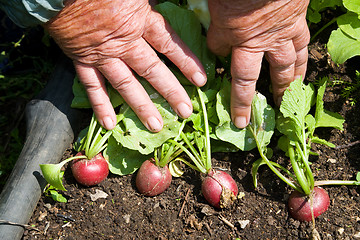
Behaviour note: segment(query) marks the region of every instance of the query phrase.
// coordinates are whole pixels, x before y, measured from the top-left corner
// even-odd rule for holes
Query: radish
[[[201,127],[204,126],[204,131],[199,131],[181,132],[180,134],[187,147],[175,142],[172,142],[184,151],[191,160],[193,164],[183,159],[180,160],[193,169],[202,173],[205,175],[202,184],[202,194],[209,204],[216,208],[225,208],[230,206],[236,199],[238,192],[238,188],[234,179],[228,174],[223,171],[212,169],[211,157],[210,134],[208,118],[204,99],[203,98],[203,93],[198,86],[197,89],[204,121]]]
[[[171,184],[172,176],[167,165],[163,168],[156,165],[154,159],[146,160],[140,167],[136,176],[136,186],[139,192],[147,196],[154,196],[159,194],[165,191]]]
[[[180,137],[180,133],[172,140],[167,141],[154,151],[154,158],[144,161],[140,168],[138,170],[136,177],[136,187],[140,193],[146,196],[153,196],[158,195],[165,191],[170,185],[172,180],[172,174],[169,169],[168,164],[172,161],[176,159],[181,159],[176,157],[183,151],[176,145],[178,140]],[[184,120],[180,126],[179,133],[182,132],[186,122]]]
[[[101,182],[107,177],[109,172],[109,168],[108,163],[103,156],[102,153],[99,153],[90,159],[77,159],[71,162],[71,167],[72,173],[77,182],[83,185],[87,186],[91,186],[96,185]],[[84,156],[84,153],[81,152],[75,155],[78,156]]]
[[[315,218],[319,216],[327,210],[330,204],[329,194],[321,187],[314,187],[313,191],[311,192],[310,197],[302,193],[297,191],[293,191],[288,200],[288,205],[289,211],[292,217],[298,220],[303,221],[312,221],[313,217]]]
[[[236,197],[238,193],[238,188],[236,183],[232,177],[224,171],[212,169],[205,178],[202,183],[202,193],[205,198],[209,203],[211,205],[217,208],[226,208],[230,206],[232,202],[236,200]]]
[[[113,132],[104,130],[97,121],[94,115],[93,115],[85,137],[80,142],[80,146],[76,149],[80,151],[73,157],[71,157],[57,164],[39,164],[44,177],[50,185],[60,190],[66,190],[62,183],[62,179],[63,173],[61,169],[67,162],[73,161],[71,167],[74,178],[81,184],[87,186],[92,186],[97,184],[104,180],[108,176],[109,170],[108,162],[106,161],[101,153],[107,146],[107,141]],[[103,135],[102,134],[103,131],[107,131]]]

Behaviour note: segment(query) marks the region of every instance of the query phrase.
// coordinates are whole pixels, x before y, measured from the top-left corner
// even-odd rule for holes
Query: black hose
[[[11,174],[5,185],[0,197],[0,240],[14,240],[21,239],[24,229],[21,225],[28,223],[39,200],[46,183],[41,174],[39,164],[56,163],[60,160],[64,152],[70,145],[74,138],[74,131],[77,131],[79,124],[81,115],[79,111],[70,107],[73,98],[72,89],[72,85],[75,74],[71,61],[65,57],[61,57],[47,85],[37,98],[28,103],[25,110],[27,125],[27,134],[25,143],[23,148]]]

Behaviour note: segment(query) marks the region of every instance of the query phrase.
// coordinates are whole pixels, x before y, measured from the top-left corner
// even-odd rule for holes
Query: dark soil
[[[261,168],[258,175],[259,183],[258,189],[254,189],[251,173],[252,163],[260,157],[256,151],[249,152],[223,153],[214,154],[213,166],[229,172],[238,184],[240,195],[231,209],[217,210],[208,205],[200,193],[201,176],[188,168],[182,177],[173,179],[172,184],[167,191],[157,197],[144,197],[136,191],[134,183],[135,175],[121,176],[110,175],[107,180],[95,187],[84,187],[77,184],[67,169],[65,175],[65,186],[68,191],[61,193],[68,199],[67,203],[54,202],[50,197],[42,197],[29,223],[33,228],[29,228],[25,231],[23,239],[158,239],[308,239],[311,235],[311,223],[301,222],[289,217],[286,202],[291,190],[266,167]],[[313,150],[321,155],[311,157],[314,175],[317,180],[334,179],[350,180],[355,179],[355,175],[360,169],[360,146],[357,141],[360,133],[359,104],[352,106],[350,101],[341,96],[343,85],[328,86],[325,96],[325,108],[331,111],[338,112],[346,119],[343,131],[332,129],[322,129],[316,134],[337,145],[336,149],[315,145]],[[331,203],[328,211],[316,219],[316,227],[322,239],[360,239],[360,188],[352,186],[325,187],[330,196]],[[309,63],[307,80],[311,81],[327,76],[332,80],[341,80],[348,82],[354,79],[355,68],[359,66],[359,58],[350,59],[345,65],[338,66],[333,63],[324,49],[324,45],[317,42],[309,46]],[[276,147],[275,139],[271,145],[275,152],[273,160],[283,164],[288,163],[288,159]],[[105,198],[91,199],[98,190],[107,194]],[[259,89],[266,89],[266,80],[262,79],[259,85]],[[69,150],[63,157],[67,157],[73,152]],[[266,65],[263,70],[266,79]]]

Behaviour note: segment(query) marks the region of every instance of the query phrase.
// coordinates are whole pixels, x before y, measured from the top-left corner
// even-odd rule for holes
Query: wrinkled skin
[[[156,132],[161,130],[163,123],[162,118],[145,91],[135,77],[133,71],[147,79],[168,101],[179,116],[185,118],[191,115],[192,107],[189,97],[170,70],[161,62],[153,48],[164,54],[175,63],[188,79],[197,86],[203,86],[206,81],[205,72],[199,61],[184,44],[160,15],[154,11],[146,0],[130,0],[126,1],[114,0],[93,1],[81,0],[68,0],[64,9],[44,26],[66,54],[73,59],[78,76],[85,87],[94,111],[100,123],[107,129],[115,127],[116,117],[105,88],[105,77],[115,89],[119,92],[149,130]],[[208,34],[208,46],[216,54],[225,56],[232,53],[232,90],[231,107],[232,119],[237,127],[242,128],[248,124],[250,116],[250,107],[264,54],[269,63],[275,102],[279,104],[284,91],[296,77],[305,75],[307,60],[307,45],[309,41],[309,32],[305,19],[306,11],[309,0],[209,0],[209,8],[212,20]]]
[[[208,32],[208,46],[215,54],[225,56],[231,53],[232,62],[231,69],[232,80],[231,109],[232,120],[237,127],[242,128],[248,124],[250,119],[250,106],[255,92],[256,82],[259,76],[262,60],[264,56],[269,63],[274,99],[279,106],[284,91],[295,78],[305,75],[308,56],[307,46],[310,36],[306,21],[306,12],[309,0],[220,0],[208,0],[211,22]]]
[[[99,121],[105,128],[110,129],[114,128],[116,123],[116,117],[105,87],[105,77],[122,96],[149,130],[156,132],[162,130],[163,122],[161,116],[140,83],[135,79],[134,72],[146,79],[164,96],[180,117],[187,118],[192,114],[192,104],[186,92],[176,78],[166,66],[158,57],[154,49],[166,55],[184,74],[191,82],[199,86],[205,85],[206,79],[206,74],[200,62],[196,57],[175,33],[161,15],[153,10],[148,1],[144,0],[96,0],[92,1],[82,0],[71,0],[65,2],[65,8],[44,26],[67,56],[73,60],[77,73],[86,90],[93,109]]]

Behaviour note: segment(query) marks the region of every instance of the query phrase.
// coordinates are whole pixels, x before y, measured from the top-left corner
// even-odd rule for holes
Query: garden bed
[[[251,173],[252,163],[259,158],[258,152],[254,150],[249,152],[219,153],[213,155],[213,166],[229,172],[237,182],[240,194],[234,205],[230,209],[216,210],[208,205],[200,192],[201,184],[198,174],[188,168],[182,177],[173,179],[170,188],[157,197],[145,197],[137,192],[135,186],[135,175],[122,176],[110,175],[104,182],[94,187],[84,187],[77,184],[68,169],[65,173],[64,187],[69,191],[61,192],[67,199],[67,203],[54,202],[50,197],[42,196],[24,234],[23,239],[175,239],[306,239],[310,237],[311,223],[300,222],[291,218],[288,213],[286,202],[291,189],[279,179],[266,167],[260,167],[258,188],[254,189]],[[356,144],[360,133],[359,104],[352,105],[350,101],[341,96],[343,85],[328,86],[325,95],[325,108],[331,111],[340,113],[346,120],[343,131],[324,129],[315,133],[338,146],[334,149],[315,145],[313,150],[321,155],[317,157],[311,157],[313,171],[316,179],[340,179],[347,180],[354,179],[356,174],[360,169],[360,161],[358,156],[360,144]],[[331,201],[329,210],[316,220],[316,227],[322,239],[360,239],[360,188],[352,186],[324,187],[329,193]],[[320,77],[327,76],[332,80],[352,81],[360,62],[358,57],[347,61],[345,65],[335,65],[330,59],[323,44],[316,42],[309,45],[308,81],[314,81]],[[264,66],[257,88],[271,100],[271,95],[268,91],[268,77],[267,66]],[[273,160],[283,164],[288,162],[282,151],[276,149],[275,135],[270,146],[274,149]],[[70,145],[63,158],[70,157],[73,153]]]

